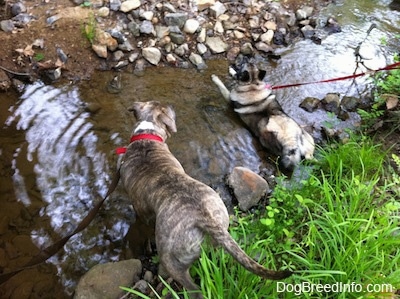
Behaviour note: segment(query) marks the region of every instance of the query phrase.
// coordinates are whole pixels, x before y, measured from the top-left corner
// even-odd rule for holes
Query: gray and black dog
[[[221,198],[213,189],[187,175],[179,162],[171,153],[165,141],[170,134],[176,132],[175,113],[172,107],[161,104],[155,101],[149,102],[136,102],[130,110],[134,112],[137,122],[134,126],[131,142],[127,149],[120,169],[122,182],[132,201],[134,209],[141,220],[155,226],[155,237],[156,245],[160,259],[160,272],[167,274],[189,291],[194,291],[193,298],[203,298],[198,287],[193,281],[189,273],[189,269],[194,261],[199,258],[202,244],[205,235],[209,235],[213,244],[221,246],[248,270],[264,278],[276,280],[282,279],[292,275],[290,271],[275,271],[267,269],[252,259],[241,249],[228,232],[229,218],[227,210]]]
[[[294,120],[286,114],[277,100],[270,87],[263,81],[266,75],[266,71],[259,68],[254,57],[239,55],[234,64],[230,68],[230,74],[235,78],[235,84],[230,92],[216,75],[212,75],[212,80],[217,86],[225,99],[230,100],[233,104],[234,109],[249,129],[260,141],[263,146],[273,154],[279,157],[280,164],[286,169],[291,171],[303,159],[312,159],[315,147],[314,140],[312,136],[306,131]]]

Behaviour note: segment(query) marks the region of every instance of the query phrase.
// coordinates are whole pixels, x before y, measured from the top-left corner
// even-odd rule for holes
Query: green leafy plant
[[[93,44],[96,34],[97,22],[95,18],[94,14],[90,14],[89,18],[86,23],[83,24],[82,29],[83,34],[91,44]]]
[[[42,61],[42,59],[43,61],[45,57],[43,53],[36,53],[34,57],[34,60],[38,62]]]

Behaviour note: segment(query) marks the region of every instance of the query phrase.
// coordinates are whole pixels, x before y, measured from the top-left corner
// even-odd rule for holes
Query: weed
[[[95,38],[96,32],[97,22],[95,18],[94,14],[90,14],[89,18],[87,22],[83,24],[82,30],[83,34],[92,45],[93,43]]]
[[[45,57],[43,53],[36,53],[34,57],[34,59],[36,62],[40,62],[40,61],[44,60]]]

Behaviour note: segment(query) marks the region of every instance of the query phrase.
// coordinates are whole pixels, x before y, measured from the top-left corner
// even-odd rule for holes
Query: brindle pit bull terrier
[[[189,269],[194,261],[199,258],[202,244],[205,234],[210,236],[214,244],[220,245],[248,270],[264,278],[277,280],[285,278],[291,275],[290,271],[275,271],[266,269],[248,256],[232,238],[228,232],[229,218],[227,210],[222,200],[213,189],[187,175],[178,160],[172,155],[165,141],[170,134],[176,132],[175,113],[171,106],[165,106],[155,101],[149,102],[136,102],[130,110],[134,112],[137,122],[134,127],[131,142],[127,149],[121,169],[121,177],[123,184],[131,199],[136,213],[142,220],[155,225],[155,239],[160,261],[160,270],[167,273],[189,291],[194,291],[193,298],[203,298],[198,286],[194,283],[189,273]]]

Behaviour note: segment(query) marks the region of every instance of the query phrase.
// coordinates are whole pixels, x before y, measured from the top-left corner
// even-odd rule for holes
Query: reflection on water
[[[0,245],[0,267],[11,270],[21,265],[42,246],[47,246],[75,228],[100,196],[104,195],[109,184],[117,157],[113,154],[115,147],[126,144],[135,119],[127,109],[135,101],[156,100],[174,105],[177,115],[177,132],[167,142],[188,173],[215,188],[229,205],[229,198],[224,183],[225,175],[235,166],[245,166],[257,172],[270,173],[275,166],[221,96],[211,82],[210,75],[215,73],[224,81],[228,82],[226,61],[209,61],[207,70],[200,72],[193,69],[148,68],[142,78],[126,72],[122,74],[122,91],[118,94],[107,94],[106,85],[115,73],[96,73],[90,81],[75,86],[51,87],[39,83],[29,86],[16,104],[0,95],[0,116],[3,126],[0,132],[0,158],[3,165],[0,172],[1,209],[0,234],[4,240]],[[343,1],[324,10],[323,14],[337,16],[344,32],[328,36],[320,46],[306,40],[278,51],[282,58],[269,67],[268,82],[274,85],[314,81],[352,74],[356,68],[354,50],[365,37],[368,29],[373,21],[378,25],[362,45],[361,53],[368,67],[379,68],[390,62],[394,47],[385,48],[381,43],[381,38],[391,41],[400,28],[398,12],[389,12],[385,9],[386,1]],[[117,190],[90,226],[83,232],[72,238],[58,255],[50,259],[46,266],[23,272],[5,286],[0,286],[0,296],[8,297],[26,282],[31,282],[57,297],[65,290],[69,298],[79,277],[95,264],[123,259],[127,254],[124,238],[135,217],[123,190]],[[307,96],[322,98],[328,91],[357,96],[368,88],[369,78],[363,77],[354,82],[344,81],[327,84],[315,84],[276,91],[277,97],[287,111],[303,125],[311,125],[318,129],[327,118],[327,113],[321,110],[310,114],[298,108],[298,104]],[[354,117],[341,124],[348,126],[357,121]]]
[[[95,200],[106,193],[110,178],[110,172],[105,153],[98,150],[99,137],[94,133],[89,113],[85,111],[85,105],[80,98],[77,87],[67,86],[60,89],[38,83],[28,87],[20,99],[20,103],[5,122],[5,126],[24,131],[26,141],[15,147],[12,162],[12,177],[16,201],[28,208],[32,205],[31,190],[27,188],[20,168],[25,168],[26,162],[32,165],[35,179],[34,188],[38,189],[43,203],[36,216],[40,219],[49,219],[48,224],[35,226],[30,233],[33,244],[38,248],[47,246],[74,229],[94,204]],[[121,240],[130,226],[128,208],[121,209],[115,205],[106,205],[105,209],[115,217],[108,226],[108,219],[99,219],[82,234],[75,235],[65,247],[63,255],[53,257],[49,261],[58,267],[58,272],[62,280],[69,287],[74,285],[75,280],[91,266],[95,264],[119,259],[121,248],[113,248],[109,243]]]

